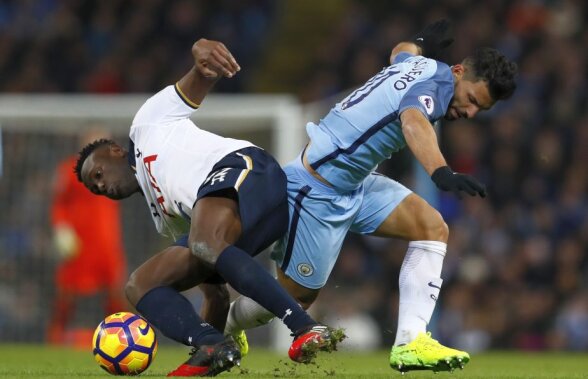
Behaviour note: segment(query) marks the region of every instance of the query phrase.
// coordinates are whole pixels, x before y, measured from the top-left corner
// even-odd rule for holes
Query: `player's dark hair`
[[[463,64],[473,71],[472,73],[476,80],[483,80],[488,83],[489,93],[494,100],[501,100],[508,99],[512,95],[516,88],[515,77],[518,71],[517,64],[511,61],[496,49],[486,47],[477,49],[472,55],[463,60]]]
[[[73,169],[77,177],[78,181],[82,182],[81,174],[81,170],[84,163],[88,156],[95,150],[99,147],[105,145],[113,145],[116,143],[110,139],[106,139],[102,138],[104,139],[99,139],[92,142],[88,144],[79,152],[79,156],[76,164]]]

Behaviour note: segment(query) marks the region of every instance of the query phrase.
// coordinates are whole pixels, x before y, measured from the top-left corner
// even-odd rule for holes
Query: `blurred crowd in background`
[[[110,1],[88,0],[7,0],[0,2],[0,48],[3,53],[0,59],[0,89],[4,92],[84,92],[101,93],[150,92],[160,89],[162,83],[173,83],[186,72],[192,61],[189,50],[197,38],[206,37],[223,41],[239,59],[241,65],[254,64],[270,32],[270,26],[274,21],[275,9],[279,3],[271,0],[215,1],[114,0]],[[246,89],[240,78],[219,84],[220,90],[241,91]]]
[[[588,169],[588,30],[583,23],[588,17],[588,5],[583,1],[493,0],[489,1],[447,0],[353,1],[349,0],[295,1],[248,0],[240,1],[138,1],[13,0],[0,3],[0,92],[86,92],[103,93],[154,92],[182,76],[191,63],[189,48],[198,37],[222,40],[244,68],[235,79],[219,82],[218,92],[288,92],[297,94],[302,102],[333,100],[367,80],[385,65],[392,47],[441,17],[453,20],[456,39],[444,60],[450,64],[459,62],[477,46],[494,46],[519,64],[518,88],[513,98],[475,119],[441,124],[441,146],[453,170],[475,175],[489,186],[489,197],[460,199],[443,193],[438,205],[450,228],[449,248],[443,272],[444,284],[431,327],[435,335],[444,343],[479,351],[488,348],[551,349],[588,349]],[[406,248],[406,242],[350,235],[341,253],[338,264],[314,311],[329,319],[356,323],[372,339],[365,346],[387,346],[393,342],[398,298],[397,279]],[[411,155],[404,151],[379,169],[412,188]]]

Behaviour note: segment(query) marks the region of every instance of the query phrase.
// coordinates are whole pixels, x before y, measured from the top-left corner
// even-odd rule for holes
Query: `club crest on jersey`
[[[313,274],[314,270],[312,266],[310,264],[306,263],[302,263],[297,266],[297,270],[299,274],[305,277],[307,277]]]
[[[418,97],[418,101],[424,106],[426,111],[428,115],[432,114],[434,110],[434,102],[431,96],[422,95]]]

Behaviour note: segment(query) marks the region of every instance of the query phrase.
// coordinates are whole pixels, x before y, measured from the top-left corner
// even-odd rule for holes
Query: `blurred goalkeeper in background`
[[[453,41],[448,35],[448,21],[440,21],[427,27],[409,42],[398,43],[391,52],[390,64],[339,103],[317,124],[309,123],[306,128],[310,141],[300,156],[284,168],[287,175],[290,210],[290,231],[274,252],[278,267],[278,277],[283,286],[306,308],[312,304],[325,284],[336,261],[347,231],[384,237],[402,238],[410,243],[399,276],[399,315],[396,339],[390,355],[390,366],[400,371],[429,369],[439,371],[461,367],[470,360],[468,353],[443,346],[431,337],[426,328],[431,318],[442,285],[441,272],[447,248],[448,228],[440,214],[423,199],[398,182],[374,172],[378,165],[398,150],[408,147],[440,190],[453,192],[460,197],[464,194],[485,197],[485,186],[472,176],[454,172],[447,164],[438,146],[434,123],[443,118],[450,120],[474,117],[478,112],[490,109],[497,101],[509,98],[515,90],[516,65],[494,49],[486,48],[478,50],[458,64],[451,66],[436,60],[440,51]],[[258,320],[267,320],[270,314],[241,296],[232,304],[227,325],[229,332],[258,325]]]
[[[97,140],[83,149],[76,164],[77,177],[92,193],[119,200],[140,192],[144,197],[158,231],[176,238],[176,244],[154,256],[135,270],[126,286],[127,297],[140,313],[169,338],[194,348],[190,358],[170,376],[213,376],[239,363],[241,354],[234,340],[222,336],[228,302],[222,313],[224,280],[237,291],[254,299],[280,318],[292,332],[294,339],[289,352],[290,359],[299,362],[309,362],[319,349],[333,350],[339,340],[329,328],[314,321],[259,263],[252,258],[282,236],[287,231],[288,211],[285,175],[277,162],[266,152],[247,141],[225,138],[199,128],[189,119],[220,77],[233,77],[240,69],[232,55],[222,43],[202,39],[193,44],[194,67],[174,85],[166,87],[146,101],[136,114],[131,127],[128,151],[111,140]],[[217,286],[219,296],[208,297],[216,307],[215,315],[222,316],[222,320],[203,320],[179,292],[204,283],[209,287]]]
[[[128,304],[124,298],[123,291],[127,270],[122,238],[119,204],[112,200],[92,195],[78,180],[72,168],[76,164],[77,156],[72,156],[61,162],[58,167],[55,178],[55,192],[51,209],[51,219],[56,250],[61,257],[55,275],[56,293],[47,332],[47,341],[56,344],[65,344],[86,345],[93,332],[93,327],[87,330],[69,327],[76,313],[76,306],[81,298],[105,292],[104,314],[110,314],[128,309]],[[98,138],[107,136],[101,129],[94,128],[81,136],[80,141],[82,146]]]

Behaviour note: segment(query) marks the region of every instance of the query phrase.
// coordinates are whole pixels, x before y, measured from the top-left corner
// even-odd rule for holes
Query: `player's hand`
[[[194,57],[197,71],[205,77],[215,79],[224,76],[230,78],[236,74],[241,69],[237,62],[230,52],[223,43],[216,41],[204,39],[200,39],[192,46],[192,53]]]
[[[484,198],[486,195],[486,186],[471,176],[454,172],[446,165],[435,170],[432,175],[431,178],[438,188],[444,191],[451,191],[461,199],[462,197],[462,191],[472,196],[478,195]]]
[[[442,50],[448,47],[454,40],[450,32],[450,22],[445,19],[436,22],[425,27],[423,30],[412,37],[411,41],[417,45],[422,49],[422,55],[434,59],[439,59]]]

